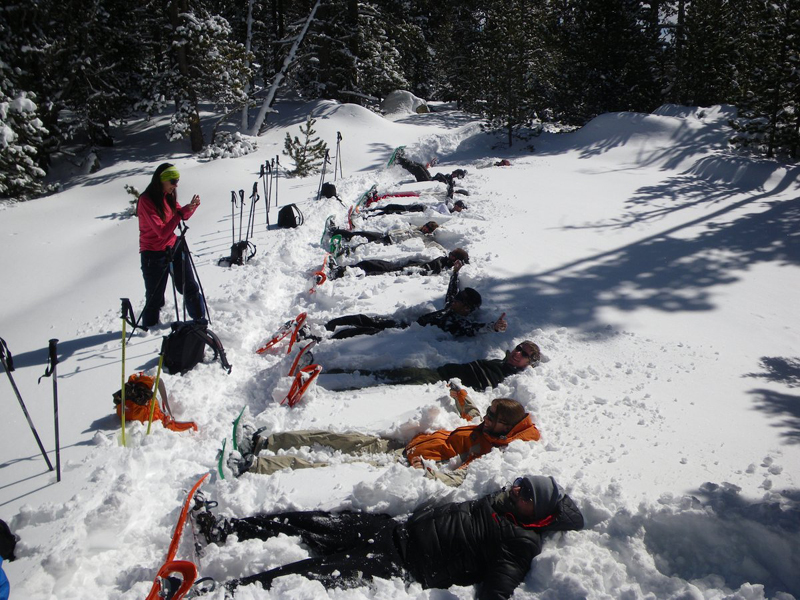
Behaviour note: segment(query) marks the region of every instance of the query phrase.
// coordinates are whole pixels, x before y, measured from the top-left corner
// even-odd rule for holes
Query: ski
[[[299,331],[306,319],[307,313],[303,312],[293,319],[286,322],[272,337],[268,342],[256,350],[256,354],[263,354],[269,349],[273,347],[279,342],[291,334],[289,348],[287,354],[290,352],[297,337]],[[324,262],[323,267],[324,270]]]
[[[192,501],[197,491],[210,474],[206,473],[196,482],[187,496],[180,514],[165,561],[158,572],[146,600],[157,600],[162,597],[162,583],[170,574],[177,573],[182,576],[182,581],[176,592],[171,596],[171,600],[181,600],[192,586],[197,578],[197,568],[195,564],[189,561],[175,559]]]
[[[246,406],[241,409],[241,410],[237,417],[233,422],[232,437],[232,444],[234,450],[238,450],[238,428]]]
[[[321,238],[320,239],[320,244],[324,249],[328,244],[328,240],[331,238],[330,233],[334,227],[334,217],[335,216],[331,215],[327,217]]]
[[[313,294],[316,293],[318,287],[324,284],[328,277],[326,272],[329,259],[332,253],[327,253],[326,252],[321,268],[313,273],[314,279],[311,287],[308,291],[309,294]]]
[[[288,374],[291,377],[296,375],[297,369],[301,361],[306,353],[308,353],[305,358],[309,364],[313,361],[313,355],[308,351],[316,345],[316,340],[312,340],[300,350],[292,365]]]
[[[311,364],[298,370],[289,392],[285,398],[281,401],[281,405],[286,404],[290,407],[295,406],[301,399],[310,386],[316,379],[323,370],[321,365],[317,364]]]
[[[398,153],[402,154],[404,150],[405,146],[398,146],[393,152],[387,164],[387,167],[390,167],[395,163]]]
[[[218,471],[221,480],[224,480],[225,478],[222,466],[224,461],[226,444],[227,440],[228,439],[224,438],[222,444],[222,446],[219,452],[218,465]]]

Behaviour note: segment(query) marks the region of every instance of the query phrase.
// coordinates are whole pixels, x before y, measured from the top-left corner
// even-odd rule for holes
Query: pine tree
[[[23,200],[39,196],[51,190],[43,182],[47,160],[47,148],[50,133],[43,123],[37,96],[29,87],[28,70],[31,66],[24,58],[23,48],[27,40],[31,50],[39,44],[36,35],[29,27],[31,23],[36,21],[36,6],[13,6],[0,9],[0,66],[0,198]]]
[[[158,36],[157,60],[147,80],[148,97],[139,105],[151,115],[162,110],[169,100],[174,101],[175,111],[170,124],[169,136],[173,141],[188,136],[193,151],[200,151],[205,143],[200,125],[199,106],[201,100],[210,101],[217,107],[241,107],[249,100],[245,88],[252,75],[243,45],[231,39],[231,28],[224,18],[210,13],[201,2],[190,5],[189,0],[173,0],[166,5],[166,12],[158,15]]]
[[[317,137],[313,137],[316,132],[313,127],[317,120],[308,115],[305,126],[300,125],[300,133],[303,138],[302,142],[297,135],[292,139],[289,133],[286,133],[284,155],[288,155],[295,162],[295,169],[286,173],[290,176],[302,177],[318,171],[327,153],[327,145]]]

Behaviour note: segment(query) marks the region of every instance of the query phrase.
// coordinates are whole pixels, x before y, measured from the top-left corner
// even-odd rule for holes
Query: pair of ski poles
[[[130,324],[135,327],[136,320],[134,316],[132,305],[128,298],[121,298],[121,305],[122,329],[122,358],[121,363],[122,367],[121,382],[121,406],[120,410],[121,426],[121,443],[124,448],[127,444],[126,435],[126,376],[125,372],[126,352],[126,325]],[[146,435],[150,434],[157,400],[157,396],[163,364],[164,352],[164,343],[162,343],[162,349],[159,359],[157,373],[151,398],[148,424]]]
[[[280,167],[279,156],[276,156],[274,159],[265,161],[260,168],[259,176],[262,180],[265,200],[266,224],[268,228],[270,227],[269,213],[272,197],[273,188],[275,193],[275,206],[278,206],[278,176]],[[254,186],[254,193],[256,188]]]
[[[53,382],[54,419],[55,438],[57,483],[61,481],[60,440],[58,410],[57,371],[58,358],[57,353],[57,347],[58,339],[50,339],[48,350],[48,362],[45,373],[39,379],[39,384],[42,378],[52,376]],[[12,356],[5,341],[0,337],[0,360],[7,375],[34,437],[50,472],[54,469],[23,400],[21,394],[11,373],[15,370]]]

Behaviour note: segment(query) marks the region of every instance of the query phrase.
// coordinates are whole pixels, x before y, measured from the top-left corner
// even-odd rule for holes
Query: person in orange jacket
[[[292,454],[283,454],[275,456],[258,456],[264,449],[274,452],[306,446],[324,446],[346,454],[392,453],[399,459],[406,459],[413,468],[426,468],[426,475],[452,486],[459,486],[466,476],[466,465],[495,448],[503,448],[513,441],[537,441],[541,436],[531,417],[520,403],[510,398],[494,399],[479,424],[464,426],[451,431],[445,430],[418,434],[406,445],[399,441],[355,432],[340,433],[321,430],[302,430],[262,435],[261,429],[240,443],[241,456],[232,454],[227,463],[237,477],[246,472],[268,475],[284,469],[314,468],[328,466],[327,462],[313,462]],[[462,389],[456,388],[451,391],[462,417],[472,421],[481,414]],[[447,461],[458,456],[462,461],[456,470],[436,469],[422,461]]]
[[[411,465],[418,468],[423,468],[423,459],[432,460],[438,462],[447,461],[457,456],[462,460],[459,469],[463,469],[473,460],[489,452],[496,447],[503,447],[516,440],[527,441],[538,441],[541,436],[530,416],[517,401],[509,398],[498,398],[493,400],[480,424],[461,427],[451,431],[441,430],[428,434],[418,434],[405,446],[405,455]]]

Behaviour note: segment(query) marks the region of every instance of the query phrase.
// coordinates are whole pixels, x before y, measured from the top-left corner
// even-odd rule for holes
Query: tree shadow
[[[759,364],[766,371],[762,373],[749,373],[744,375],[744,377],[761,378],[771,382],[782,383],[791,388],[800,386],[800,357],[789,358],[779,357],[762,357]]]
[[[659,165],[662,170],[675,170],[683,161],[699,154],[705,154],[711,149],[725,149],[730,128],[724,119],[702,122],[702,129],[694,126],[702,121],[680,118],[665,124],[663,117],[633,112],[619,112],[600,115],[579,129],[568,134],[543,134],[537,144],[537,155],[545,156],[574,151],[583,159],[593,158],[630,143],[633,138],[649,137],[656,139],[667,137],[666,141],[651,149],[644,149],[637,156],[637,166]]]
[[[765,586],[765,597],[774,597],[778,592],[800,595],[800,573],[794,560],[800,550],[800,490],[784,490],[761,501],[750,501],[740,496],[740,487],[727,483],[720,484],[705,483],[697,490],[689,492],[690,497],[662,499],[663,509],[641,508],[636,515],[621,510],[606,525],[613,547],[636,531],[643,531],[645,545],[659,572],[669,577],[676,577],[688,582],[703,581],[716,588],[725,587],[734,589],[747,584]]]
[[[773,417],[782,419],[771,426],[786,429],[780,436],[785,439],[787,444],[800,444],[800,396],[787,394],[767,389],[755,389],[748,392],[755,396],[755,409]]]

